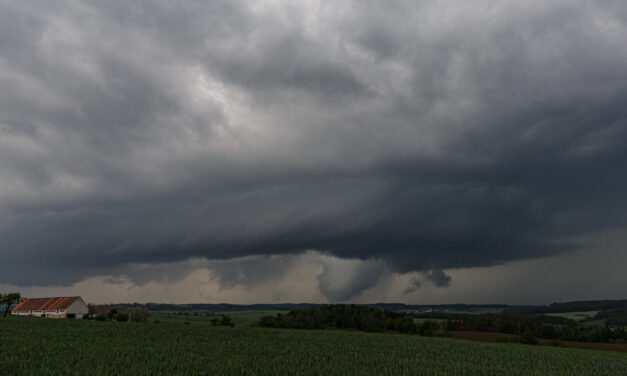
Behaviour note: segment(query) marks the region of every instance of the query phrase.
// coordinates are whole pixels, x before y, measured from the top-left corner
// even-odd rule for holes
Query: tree
[[[220,325],[225,326],[234,326],[234,325],[230,316],[226,315],[223,315],[220,322]]]
[[[128,322],[129,320],[129,316],[128,314],[120,313],[115,316],[115,320],[119,322]]]
[[[148,310],[141,308],[136,308],[131,311],[130,317],[130,321],[133,322],[148,322],[149,314]]]
[[[9,293],[5,294],[0,294],[0,304],[5,306],[5,309],[3,317],[4,319],[7,316],[10,306],[14,304],[18,304],[21,300],[21,294],[19,293]]]
[[[107,316],[103,314],[98,314],[100,315],[96,315],[94,319],[97,321],[105,321],[107,320]]]
[[[112,308],[107,315],[107,319],[114,319],[118,312],[116,308]]]

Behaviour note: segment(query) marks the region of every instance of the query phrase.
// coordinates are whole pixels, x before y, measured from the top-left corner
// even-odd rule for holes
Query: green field
[[[157,320],[163,323],[181,323],[187,321],[198,324],[210,324],[210,320],[216,316],[207,316],[207,311],[190,311],[188,315],[182,315],[171,312],[154,312],[150,312],[150,322]],[[249,326],[258,322],[261,317],[269,315],[274,316],[278,313],[286,313],[290,311],[270,310],[259,310],[257,311],[241,311],[219,312],[215,313],[218,315],[227,315],[231,317],[235,326]]]
[[[429,319],[413,318],[414,323],[418,324],[419,325],[423,324],[426,321],[432,321],[442,323],[448,321],[445,319]]]
[[[210,325],[184,325],[180,323],[145,324],[48,319],[23,317],[0,320],[0,375],[206,375],[498,375],[627,375],[627,354],[622,353],[530,346],[515,344],[482,343],[442,338],[430,338],[408,335],[378,334],[338,331],[317,331],[269,329],[250,327],[214,327]]]
[[[222,312],[218,314],[224,314],[230,316],[236,326],[249,326],[254,325],[258,322],[261,317],[266,316],[275,316],[279,313],[285,314],[290,311],[270,310],[260,310],[258,311],[240,311]]]
[[[482,314],[493,313],[491,314],[502,313],[504,310],[504,308],[476,308],[472,310],[457,310],[447,311],[450,313],[455,313],[474,314]]]
[[[575,312],[555,313],[550,313],[546,314],[547,316],[562,317],[573,320],[578,321],[591,318],[595,316],[598,312],[599,311],[579,311]]]
[[[599,319],[597,320],[586,321],[582,324],[593,326],[605,326],[606,324],[605,320],[603,319]]]
[[[564,317],[565,318],[570,319],[581,322],[581,324],[593,326],[605,326],[605,319],[592,320],[588,321],[582,321],[584,320],[588,320],[594,317],[599,311],[577,311],[575,312],[557,313],[545,314],[548,316]]]

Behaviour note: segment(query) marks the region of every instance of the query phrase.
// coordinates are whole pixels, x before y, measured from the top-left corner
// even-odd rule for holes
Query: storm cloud
[[[411,278],[407,287],[403,292],[404,295],[410,294],[421,288],[424,285],[430,285],[436,288],[447,288],[451,286],[452,282],[452,277],[440,269],[434,269],[432,270],[427,270],[420,273],[420,276],[415,276]]]
[[[14,265],[0,273],[0,283],[16,285],[71,284],[93,275],[122,273],[127,265],[183,262],[192,259],[225,260],[261,255],[265,263],[243,262],[214,269],[214,278],[226,287],[251,284],[290,268],[289,261],[267,262],[277,255],[297,255],[312,249],[321,252],[320,290],[331,300],[344,301],[375,285],[383,272],[422,272],[425,280],[442,288],[452,283],[445,269],[487,266],[559,255],[581,248],[574,236],[627,226],[627,47],[627,5],[620,1],[475,1],[471,2],[359,1],[252,2],[215,0],[171,2],[80,1],[32,2],[0,1],[0,265]]]

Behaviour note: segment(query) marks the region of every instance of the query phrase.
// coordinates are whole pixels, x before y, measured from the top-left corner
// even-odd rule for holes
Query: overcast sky
[[[627,4],[623,1],[411,1],[407,0],[269,1],[22,1],[0,0],[0,266],[0,290],[18,290],[29,296],[78,294],[93,302],[142,301],[185,302],[359,302],[392,301],[412,303],[539,303],[577,299],[626,298],[627,226]]]

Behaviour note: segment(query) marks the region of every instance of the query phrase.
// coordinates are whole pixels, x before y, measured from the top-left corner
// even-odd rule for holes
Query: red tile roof
[[[49,310],[66,309],[77,300],[81,297],[76,296],[74,297],[63,297],[41,298],[27,298],[13,309],[14,312],[22,311],[41,310]]]

